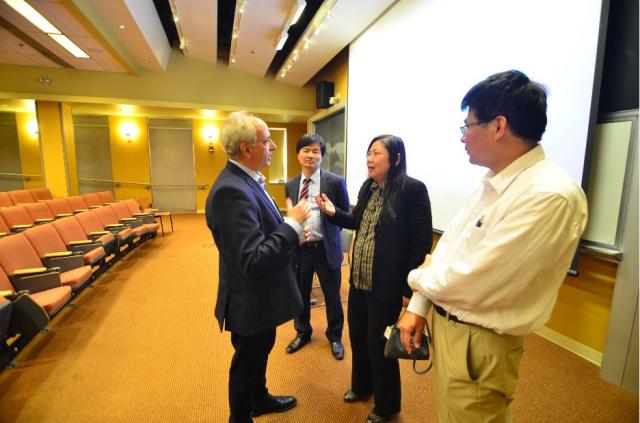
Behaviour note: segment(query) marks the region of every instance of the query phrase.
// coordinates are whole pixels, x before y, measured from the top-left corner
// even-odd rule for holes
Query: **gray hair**
[[[240,143],[253,144],[257,141],[257,135],[256,124],[261,123],[261,120],[244,111],[230,113],[221,132],[221,143],[226,153],[230,158],[238,155],[240,151]]]

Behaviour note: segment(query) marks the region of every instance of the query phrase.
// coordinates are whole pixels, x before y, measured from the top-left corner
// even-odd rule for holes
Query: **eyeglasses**
[[[480,125],[486,123],[486,121],[477,121],[479,122],[470,123],[460,127],[460,130],[463,136],[465,135],[468,130],[468,128],[476,125]]]

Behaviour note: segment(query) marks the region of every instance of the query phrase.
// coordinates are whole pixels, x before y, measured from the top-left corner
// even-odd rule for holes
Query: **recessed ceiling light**
[[[121,30],[126,30],[126,25],[122,24],[118,26],[118,29]]]

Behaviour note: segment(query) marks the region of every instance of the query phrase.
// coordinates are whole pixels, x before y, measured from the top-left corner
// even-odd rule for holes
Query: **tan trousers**
[[[518,378],[518,371],[523,352],[524,336],[501,335],[491,330],[477,326],[453,322],[434,312],[434,344],[435,354],[434,361],[436,384],[437,413],[439,422],[511,422],[511,413],[509,405],[512,400]]]

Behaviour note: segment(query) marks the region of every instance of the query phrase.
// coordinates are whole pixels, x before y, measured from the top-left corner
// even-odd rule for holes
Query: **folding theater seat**
[[[89,209],[89,207],[86,203],[82,195],[77,195],[75,196],[71,196],[67,197],[67,200],[73,211],[75,213],[83,212]]]
[[[0,213],[0,237],[6,236],[9,235],[10,231],[10,229],[9,227],[4,220],[4,219]]]
[[[73,292],[76,292],[83,288],[87,283],[91,281],[92,270],[90,266],[85,266],[82,257],[78,258],[80,267],[73,268],[66,271],[62,271],[57,267],[47,268],[40,259],[38,254],[27,238],[23,233],[18,233],[11,236],[0,238],[0,264],[10,278],[15,287],[21,289],[22,279],[28,279],[33,276],[44,274],[55,274],[59,286],[70,286]]]
[[[86,233],[74,215],[66,218],[59,219],[51,223],[56,230],[66,245],[68,250],[73,251],[81,250],[86,251],[94,248],[93,244],[98,242],[109,255],[117,253],[120,245],[113,234],[108,233],[94,239],[90,238]]]
[[[113,209],[113,205],[109,205],[93,210],[100,219],[105,229],[106,229],[112,232],[118,231],[119,239],[121,236],[121,231],[129,231],[129,236],[132,236],[131,243],[133,246],[137,243],[142,235],[146,233],[145,229],[141,221],[120,222],[116,214]]]
[[[53,199],[53,195],[52,194],[48,188],[44,187],[45,188],[38,188],[30,189],[31,192],[33,196],[37,201],[41,201]]]
[[[73,209],[66,198],[56,198],[58,199],[46,200],[45,202],[57,219],[58,218],[67,217],[73,215]]]
[[[48,273],[44,273],[39,276],[35,275],[29,278],[24,278],[19,282],[20,290],[25,290],[29,291],[31,298],[46,311],[49,316],[53,317],[71,299],[72,295],[71,287],[67,286],[60,286],[59,277],[57,282]],[[12,293],[16,292],[16,289],[8,277],[4,269],[0,265],[0,291],[9,291]]]
[[[83,198],[85,202],[89,208],[94,208],[101,207],[103,204],[100,198],[97,193],[87,193],[82,195]]]
[[[9,195],[8,192],[0,192],[0,207],[9,207],[14,205],[13,201]]]
[[[47,223],[53,221],[55,218],[55,216],[51,210],[45,202],[39,201],[41,202],[24,204],[23,206],[36,224],[43,223]]]
[[[116,201],[111,191],[103,191],[97,193],[103,205],[113,203]]]
[[[130,210],[124,202],[120,202],[118,203],[114,203],[109,206],[113,208],[116,215],[121,222],[126,224],[127,221],[141,221],[144,229],[144,234],[147,238],[151,238],[155,237],[160,225],[154,221],[153,215],[141,213],[137,213],[137,217],[133,215]]]
[[[30,191],[22,189],[24,190],[18,190],[8,191],[8,193],[15,205],[19,204],[32,203],[37,201]]]
[[[114,254],[119,252],[120,239],[116,238],[118,234],[114,234],[109,231],[105,230],[104,226],[94,209],[89,211],[73,216],[89,239],[101,242],[108,254]],[[126,235],[122,240],[124,244],[127,239]]]
[[[11,232],[19,232],[33,226],[35,221],[29,214],[25,208],[21,205],[15,205],[17,206],[8,207],[0,209],[0,214],[4,219]]]
[[[53,225],[39,225],[24,231],[24,234],[30,242],[46,267],[60,267],[63,272],[83,265],[96,266],[100,266],[104,264],[106,254],[104,249],[100,243],[96,242],[92,244],[83,244],[84,248],[80,249],[68,250],[64,241]],[[81,258],[79,265],[77,257]]]

